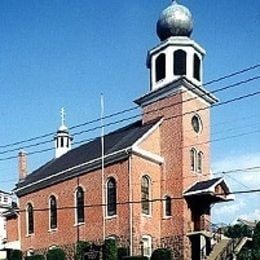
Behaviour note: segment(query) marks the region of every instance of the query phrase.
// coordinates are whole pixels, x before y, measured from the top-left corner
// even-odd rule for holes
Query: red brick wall
[[[7,241],[8,242],[16,241],[19,240],[18,223],[18,216],[12,216],[14,217],[9,217],[6,222]]]
[[[61,245],[75,243],[77,239],[81,240],[94,241],[102,240],[103,236],[102,221],[102,212],[101,179],[101,171],[99,170],[62,183],[60,183],[20,198],[20,208],[25,211],[27,203],[31,202],[35,210],[35,225],[34,234],[30,235],[26,235],[26,217],[24,211],[21,214],[21,224],[22,250],[26,252],[30,248],[38,249],[41,248],[47,248],[53,245]],[[105,181],[109,176],[114,176],[117,181],[117,194],[119,202],[123,202],[128,201],[128,160],[105,168]],[[112,235],[116,235],[122,239],[128,239],[129,229],[128,221],[129,209],[128,203],[123,205],[118,205],[118,216],[111,219],[106,219],[106,236]],[[85,207],[85,224],[79,226],[75,225],[74,195],[78,184],[85,190],[85,205],[98,205],[95,207]],[[58,212],[58,227],[56,231],[49,231],[49,218],[48,203],[50,195],[56,195],[58,208],[62,208]]]
[[[133,251],[134,255],[140,255],[140,242],[143,235],[150,235],[153,239],[153,243],[154,247],[159,246],[161,234],[161,201],[157,199],[161,199],[161,166],[157,164],[148,161],[136,156],[132,156],[131,178],[132,200],[135,202],[140,202],[141,198],[141,180],[143,176],[147,176],[150,181],[150,200],[158,200],[150,203],[151,214],[148,216],[142,214],[141,203],[136,203],[132,204],[133,210],[132,216],[133,220],[133,245],[134,249]]]
[[[210,125],[209,110],[206,110],[197,112],[200,116],[203,122],[203,131],[198,135],[192,130],[191,119],[195,113],[189,112],[209,106],[198,98],[186,102],[184,101],[193,97],[189,92],[185,91],[151,104],[143,108],[144,112],[143,122],[146,122],[162,116],[164,120],[160,128],[160,137],[161,155],[165,160],[162,171],[161,196],[168,195],[174,198],[172,202],[172,217],[168,218],[163,218],[161,224],[161,236],[163,244],[172,246],[179,247],[180,255],[175,256],[180,259],[189,259],[191,256],[191,246],[190,241],[186,235],[192,225],[191,212],[185,199],[181,199],[185,190],[191,185],[197,181],[204,180],[209,178],[209,143],[198,145],[209,141],[210,131]],[[190,150],[193,146],[199,151],[203,152],[202,174],[192,173],[190,165]],[[148,111],[154,111],[151,113]]]

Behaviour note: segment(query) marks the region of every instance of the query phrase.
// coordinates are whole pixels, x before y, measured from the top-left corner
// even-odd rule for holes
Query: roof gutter
[[[92,160],[81,164],[67,169],[60,172],[56,173],[37,181],[31,183],[20,188],[16,188],[12,191],[15,193],[21,192],[22,191],[32,186],[43,182],[54,178],[63,174],[70,171],[75,170],[81,167],[86,166],[99,161],[103,157],[99,157],[97,158]],[[132,152],[132,146],[128,147],[110,154],[104,156],[104,159],[107,159],[113,156],[118,155],[122,153],[124,153],[128,155]]]

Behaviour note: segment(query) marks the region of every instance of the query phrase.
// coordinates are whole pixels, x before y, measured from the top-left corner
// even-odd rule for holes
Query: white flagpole
[[[106,204],[105,196],[106,198],[105,180],[105,175],[104,177],[105,171],[105,153],[104,134],[104,98],[102,93],[101,95],[101,113],[100,117],[101,129],[101,172],[102,178],[101,182],[102,188],[102,200],[103,220],[103,242],[105,241],[106,236],[105,231],[106,233],[105,223],[106,225],[105,217],[106,219],[106,209],[105,202]]]

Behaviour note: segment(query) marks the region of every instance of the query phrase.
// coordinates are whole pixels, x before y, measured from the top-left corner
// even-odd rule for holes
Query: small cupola
[[[203,48],[198,45],[195,41],[190,38],[193,30],[193,20],[192,15],[188,8],[173,1],[171,5],[162,11],[157,22],[156,28],[158,37],[160,38],[161,42],[160,44],[148,52],[147,61],[147,66],[150,71],[150,89],[152,91],[165,86],[182,77],[186,78],[196,86],[202,86],[202,62],[205,52]]]
[[[71,149],[71,143],[73,139],[69,134],[69,131],[66,125],[65,124],[65,111],[63,107],[61,110],[61,125],[57,131],[57,133],[55,137],[54,136],[55,146],[55,158],[59,158],[60,157],[66,153]]]

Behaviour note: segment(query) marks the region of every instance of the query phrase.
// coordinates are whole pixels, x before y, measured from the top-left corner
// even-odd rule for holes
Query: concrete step
[[[227,238],[223,238],[225,239],[220,240],[220,242],[215,245],[212,251],[208,257],[207,256],[207,260],[217,260],[219,256],[228,245],[231,239]]]

